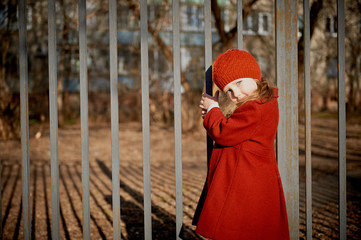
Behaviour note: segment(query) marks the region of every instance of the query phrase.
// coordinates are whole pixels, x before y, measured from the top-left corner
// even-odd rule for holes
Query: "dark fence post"
[[[51,198],[52,220],[52,235],[53,239],[60,239],[60,228],[59,205],[59,174],[58,151],[58,117],[57,94],[57,61],[56,38],[56,27],[55,0],[48,0],[48,31],[49,73],[49,97],[50,129],[51,160]]]
[[[309,1],[305,0],[304,3],[304,85],[305,83],[304,92],[304,96],[305,100],[304,104],[305,112],[305,151],[306,173],[306,182],[305,186],[306,192],[306,200],[305,198],[306,208],[305,210],[306,214],[306,239],[312,239],[312,176],[311,153],[311,91],[310,68],[310,16]]]
[[[205,45],[205,92],[210,95],[213,95],[212,86],[212,35],[211,26],[212,28],[211,21],[211,1],[209,0],[204,0],[204,23]],[[208,135],[207,137],[207,162],[209,163],[213,147],[213,141]]]
[[[344,76],[345,74],[345,28],[344,23],[345,19],[344,12],[344,6],[345,4],[343,0],[337,0],[337,24],[338,60],[338,148],[339,170],[339,232],[339,239],[346,239],[346,214],[347,210],[346,193],[347,195],[346,186],[346,120],[345,97],[345,80]]]
[[[22,153],[22,192],[23,215],[24,225],[24,239],[30,239],[31,235],[31,220],[30,197],[30,170],[29,147],[29,126],[28,97],[28,71],[27,40],[26,11],[25,0],[21,0],[19,3],[19,50],[20,58],[19,56],[20,74],[20,81],[21,119],[21,131]]]

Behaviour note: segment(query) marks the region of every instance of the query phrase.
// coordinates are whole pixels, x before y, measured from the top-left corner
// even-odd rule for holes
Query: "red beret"
[[[219,55],[214,63],[212,68],[213,82],[223,91],[224,87],[229,83],[237,79],[242,78],[251,78],[261,80],[261,71],[259,66],[257,62],[253,56],[249,53],[245,51],[237,49],[230,49],[224,53]]]

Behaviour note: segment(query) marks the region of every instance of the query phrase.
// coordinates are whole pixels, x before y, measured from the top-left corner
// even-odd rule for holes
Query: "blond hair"
[[[240,101],[235,103],[231,101],[227,95],[222,91],[220,91],[219,98],[219,102],[220,108],[224,116],[228,119],[238,107],[247,102],[257,100],[261,100],[262,103],[265,103],[271,101],[274,96],[272,83],[265,79],[262,78],[261,81],[257,80],[254,81],[257,83],[257,90],[254,91],[254,93],[244,98]]]

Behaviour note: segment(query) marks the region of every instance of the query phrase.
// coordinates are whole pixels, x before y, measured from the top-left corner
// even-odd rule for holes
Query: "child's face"
[[[239,102],[240,101],[245,97],[250,96],[256,89],[257,91],[257,84],[255,79],[249,78],[241,78],[233,81],[227,84],[224,88],[224,93],[229,97],[231,101],[235,102]]]

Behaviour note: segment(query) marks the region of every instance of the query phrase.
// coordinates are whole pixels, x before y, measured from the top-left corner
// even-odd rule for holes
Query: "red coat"
[[[245,103],[237,109],[227,121],[219,108],[214,108],[207,113],[204,119],[203,124],[209,135],[215,142],[208,169],[207,179],[193,219],[193,224],[197,225],[196,232],[209,239],[223,240],[242,239],[249,240],[253,239],[264,240],[280,240],[289,239],[288,222],[283,190],[274,152],[274,141],[278,124],[279,114],[277,98],[279,92],[275,89],[275,96],[270,102],[264,103],[258,100]]]

